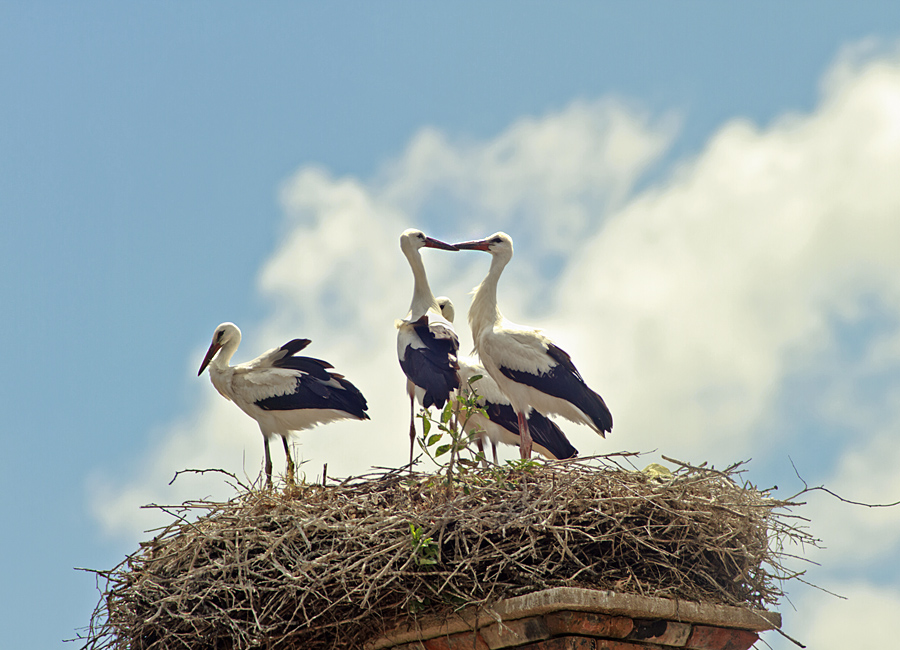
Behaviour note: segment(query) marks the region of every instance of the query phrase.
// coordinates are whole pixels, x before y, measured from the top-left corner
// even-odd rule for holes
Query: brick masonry
[[[697,625],[661,620],[633,620],[626,617],[606,617],[592,613],[565,611],[538,617],[533,617],[489,625],[479,630],[440,635],[427,639],[389,646],[393,650],[492,650],[506,648],[524,650],[641,650],[681,648],[685,650],[748,650],[758,639],[758,633],[739,629]]]
[[[748,650],[758,639],[758,632],[780,626],[780,618],[777,614],[737,608],[634,597],[607,592],[579,593],[587,590],[547,590],[554,593],[538,593],[501,602],[491,610],[490,615],[462,615],[400,628],[393,633],[367,644],[367,650],[492,650],[506,648],[524,650],[662,650],[677,648],[688,650]]]

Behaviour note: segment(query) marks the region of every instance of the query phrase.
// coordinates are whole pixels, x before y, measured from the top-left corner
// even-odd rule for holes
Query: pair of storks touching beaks
[[[539,330],[514,324],[502,317],[497,305],[497,286],[500,275],[513,254],[512,239],[502,231],[485,239],[449,245],[412,228],[400,236],[401,249],[409,261],[414,277],[414,291],[409,314],[397,323],[399,363],[407,376],[411,407],[410,430],[410,464],[415,436],[414,407],[416,398],[425,407],[443,407],[455,390],[466,389],[470,377],[483,375],[473,383],[490,420],[478,416],[469,420],[470,429],[480,429],[492,442],[495,463],[497,442],[519,445],[521,458],[529,458],[534,445],[541,454],[553,458],[570,458],[577,453],[557,425],[543,414],[557,414],[575,422],[585,424],[603,436],[612,429],[612,417],[602,398],[587,386],[568,355]],[[258,423],[264,437],[267,484],[271,484],[272,465],[268,442],[273,435],[281,435],[287,459],[287,479],[292,482],[295,470],[287,442],[290,432],[306,429],[320,423],[344,419],[368,420],[366,399],[358,389],[323,360],[295,355],[309,345],[310,339],[295,339],[237,367],[228,365],[241,340],[240,330],[230,322],[217,327],[198,374],[208,367],[214,387]],[[458,357],[458,340],[452,324],[454,309],[448,298],[435,298],[429,285],[419,249],[428,247],[446,250],[481,250],[493,255],[489,273],[475,291],[468,317],[476,351],[482,362]]]

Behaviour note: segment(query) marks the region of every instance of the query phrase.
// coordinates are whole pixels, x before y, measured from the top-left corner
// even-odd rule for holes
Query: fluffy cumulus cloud
[[[655,449],[690,460],[722,463],[770,452],[791,439],[806,441],[801,421],[834,421],[846,435],[828,439],[834,450],[818,475],[858,499],[879,501],[898,492],[896,426],[900,421],[900,182],[900,55],[860,56],[848,52],[825,77],[820,104],[810,114],[789,114],[763,127],[738,118],[723,125],[693,159],[682,161],[651,188],[634,189],[677,136],[677,119],[655,118],[620,101],[578,102],[550,115],[519,119],[490,141],[457,140],[435,129],[424,129],[371,179],[337,178],[318,168],[304,166],[283,186],[284,236],[259,275],[259,289],[274,305],[271,318],[246,334],[239,360],[301,334],[314,340],[309,353],[329,360],[367,394],[372,423],[342,422],[299,435],[297,450],[311,478],[328,462],[329,476],[364,472],[371,466],[398,466],[406,458],[408,404],[395,351],[394,320],[407,313],[413,278],[397,244],[400,231],[413,225],[447,241],[507,230],[516,240],[516,255],[500,283],[501,307],[511,320],[542,326],[570,352],[586,378],[610,403],[617,425],[606,443],[582,427],[563,425],[583,454],[629,449]],[[176,468],[217,466],[256,477],[263,449],[254,424],[209,388],[196,413],[173,426],[142,472],[124,487],[94,482],[96,512],[103,523],[136,534],[138,504],[198,495],[195,482],[159,495]],[[833,537],[835,566],[848,565],[852,547],[873,562],[897,551],[900,537],[894,514],[856,510],[845,520],[816,530]],[[463,316],[472,290],[488,267],[486,254],[427,250],[424,255],[434,293],[451,296]],[[798,377],[817,395],[802,417],[791,408]],[[464,347],[471,344],[463,317],[457,322]],[[853,540],[848,522],[868,539]],[[823,616],[830,605],[810,600]],[[827,521],[831,511],[822,507],[815,515]]]
[[[798,616],[797,629],[791,632],[810,649],[829,650],[891,648],[896,646],[896,638],[892,624],[900,607],[900,589],[876,586],[856,582],[836,585],[842,599],[825,594],[799,600],[796,604],[803,616]],[[784,639],[767,638],[775,650],[784,650],[797,647]]]
[[[900,71],[895,60],[883,60],[849,70],[850,62],[842,62],[830,79],[819,109],[809,116],[789,115],[763,130],[740,119],[724,125],[695,160],[685,163],[670,180],[634,199],[578,250],[560,283],[560,319],[574,317],[580,347],[593,346],[592,358],[605,360],[594,373],[598,383],[612,385],[620,421],[626,422],[631,441],[658,446],[670,436],[690,455],[723,447],[730,453],[748,453],[758,442],[759,428],[786,376],[814,363],[836,345],[834,319],[857,319],[864,304],[874,301],[895,318],[900,311],[900,261],[895,244],[900,240],[900,196],[895,172],[900,166]]]

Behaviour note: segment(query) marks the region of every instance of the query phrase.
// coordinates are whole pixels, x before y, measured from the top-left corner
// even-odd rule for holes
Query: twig
[[[172,485],[181,473],[189,473],[204,474],[208,472],[214,472],[223,474],[232,478],[237,486],[244,487],[236,476],[232,473],[222,469],[212,468],[206,469],[186,469],[177,471],[168,485]]]
[[[847,499],[829,489],[822,486],[809,487],[807,483],[802,477],[792,459],[789,457],[791,463],[797,477],[804,484],[804,489],[788,499],[791,501],[801,495],[815,491],[822,491],[832,496],[840,501],[848,504],[862,506],[870,508],[885,508],[894,507],[900,505],[900,500],[891,503],[879,504],[874,504]]]

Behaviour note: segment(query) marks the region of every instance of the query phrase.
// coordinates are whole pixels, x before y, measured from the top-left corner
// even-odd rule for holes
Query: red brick
[[[650,650],[657,647],[611,639],[599,639],[580,636],[563,636],[519,647],[515,650]]]
[[[748,650],[758,639],[758,635],[754,632],[743,630],[699,625],[695,625],[685,647],[694,650]]]
[[[550,633],[543,618],[538,616],[496,623],[480,629],[480,633],[485,641],[492,650],[516,646],[548,638]]]
[[[491,650],[479,633],[475,632],[463,632],[455,634],[442,636],[423,641],[423,644],[426,650]]]
[[[654,620],[640,619],[634,619],[634,630],[626,637],[630,640],[637,640],[675,647],[684,647],[692,631],[690,624],[683,623],[661,619]]]
[[[560,611],[545,615],[544,619],[551,634],[555,635],[566,634],[578,634],[604,638],[624,638],[633,630],[633,623],[632,619],[625,617],[603,615],[589,612],[565,611]]]

